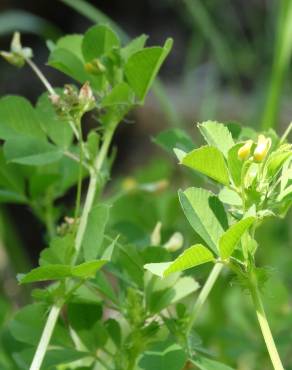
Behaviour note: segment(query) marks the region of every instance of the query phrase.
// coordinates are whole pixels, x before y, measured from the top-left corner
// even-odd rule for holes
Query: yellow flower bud
[[[245,160],[249,157],[251,149],[253,142],[252,140],[249,140],[245,142],[245,144],[239,148],[238,153],[238,155],[239,159],[244,160]]]
[[[256,162],[260,162],[264,160],[266,157],[269,150],[271,146],[271,139],[269,138],[267,138],[263,135],[259,135],[257,145],[255,149],[253,157]]]

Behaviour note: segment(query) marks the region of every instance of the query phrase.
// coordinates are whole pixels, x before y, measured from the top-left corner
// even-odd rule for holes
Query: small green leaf
[[[219,241],[219,245],[220,255],[222,259],[226,259],[230,257],[232,254],[236,246],[240,240],[243,235],[254,222],[255,221],[255,217],[248,217],[246,218],[241,220],[230,227],[221,237]]]
[[[62,72],[72,78],[81,83],[85,83],[89,78],[89,77],[84,68],[83,62],[72,52],[68,50],[64,49],[56,49],[51,52],[49,59],[48,64],[49,65]]]
[[[144,46],[148,38],[148,36],[144,34],[142,34],[142,35],[134,39],[128,44],[123,48],[121,50],[121,54],[122,58],[126,61],[135,53],[141,50]]]
[[[223,205],[214,194],[204,189],[192,187],[184,191],[179,191],[179,197],[182,208],[189,222],[193,228],[213,251],[218,255],[218,241],[221,236],[228,227],[228,219]]]
[[[92,27],[85,33],[82,44],[82,51],[85,61],[89,62],[111,51],[115,47],[119,47],[120,42],[115,32],[111,30],[108,26],[104,25],[97,25]]]
[[[127,80],[129,84],[132,88],[140,101],[143,102],[147,93],[149,90],[161,66],[171,49],[172,45],[172,39],[168,39],[163,47],[154,47],[146,48],[135,53],[129,58],[125,66],[125,73]]]
[[[99,269],[100,269],[109,261],[105,260],[95,260],[93,261],[89,261],[81,264],[72,268],[72,275],[76,277],[83,278],[88,278],[94,276]]]
[[[6,158],[8,162],[12,162],[21,164],[26,165],[38,166],[47,164],[55,162],[59,160],[63,155],[62,150],[46,141],[42,141],[37,139],[26,137],[18,137],[14,139],[9,139],[4,145],[4,153]]]
[[[5,96],[0,101],[0,138],[5,140],[10,139],[14,139],[18,136],[26,136],[32,138],[41,139],[45,139],[45,135],[41,128],[39,120],[34,109],[29,102],[24,98],[17,96]]]
[[[176,272],[180,272],[185,270],[205,263],[210,262],[215,260],[214,256],[207,248],[200,244],[197,244],[187,249],[171,263],[160,263],[146,264],[144,267],[148,270],[157,275],[161,277],[165,277],[172,273]]]
[[[62,237],[57,237],[53,239],[51,243],[49,248],[44,249],[41,253],[39,262],[41,266],[56,264],[63,264],[68,265],[71,263],[74,251],[75,238],[73,232]]]
[[[199,356],[197,359],[192,361],[200,370],[234,370],[234,369],[226,365],[213,360],[205,357]]]
[[[104,232],[109,216],[110,205],[102,204],[93,208],[89,214],[88,220],[84,236],[83,243],[83,251],[85,260],[88,261],[95,259],[98,256],[100,256],[102,249],[102,243],[104,235]]]
[[[18,279],[21,285],[22,284],[31,283],[40,281],[55,280],[63,279],[72,276],[72,267],[68,265],[59,265],[55,264],[53,265],[47,265],[36,268],[32,270],[28,273],[24,275],[20,275],[19,274]]]
[[[234,146],[234,142],[231,134],[227,127],[224,124],[213,121],[207,121],[202,123],[198,124],[198,128],[208,144],[215,147],[224,154],[225,157],[227,158],[228,151]]]
[[[70,34],[72,35],[67,35],[63,37],[59,38],[55,46],[56,49],[64,49],[69,51],[78,57],[81,61],[83,60],[82,47],[83,35],[77,34]]]
[[[218,196],[221,202],[227,204],[235,206],[241,206],[242,204],[242,199],[237,192],[226,187],[225,187],[220,191]]]
[[[123,82],[121,82],[112,89],[112,90],[100,103],[101,107],[105,107],[115,105],[130,105],[134,104],[134,93],[127,83]]]
[[[180,370],[182,369],[185,363],[187,358],[184,350],[177,344],[169,340],[170,341],[159,342],[152,345],[152,347],[143,354],[139,363],[139,367],[144,370]]]
[[[172,128],[174,129],[170,129],[160,132],[153,140],[155,143],[167,151],[171,153],[172,153],[174,148],[180,149],[184,151],[188,152],[194,148],[194,145],[189,135],[187,134],[182,130],[177,128]]]
[[[225,185],[229,185],[229,176],[227,167],[224,158],[222,154],[216,147],[208,146],[204,146],[188,153],[182,160],[182,164],[187,166],[206,175],[216,181]]]

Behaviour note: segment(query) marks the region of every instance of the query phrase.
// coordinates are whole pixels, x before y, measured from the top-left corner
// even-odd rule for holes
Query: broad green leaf
[[[58,116],[49,98],[47,92],[38,99],[36,108],[36,112],[41,123],[43,129],[54,143],[62,148],[67,149],[70,145],[72,141],[73,135],[72,129],[67,121]]]
[[[49,142],[27,137],[18,137],[14,139],[9,139],[4,145],[4,153],[6,158],[8,162],[12,162],[27,165],[38,166],[47,164],[52,163],[57,161],[61,158],[63,154],[61,150],[57,147]]]
[[[195,244],[197,245],[192,246],[187,249],[179,256],[172,262],[168,263],[156,263],[146,264],[144,267],[148,270],[157,275],[161,277],[165,277],[172,273],[177,272],[183,271],[190,268],[209,262],[213,261],[215,260],[214,256],[207,248],[200,244]]]
[[[125,74],[128,82],[134,91],[139,100],[143,102],[147,93],[151,87],[152,84],[163,62],[167,56],[171,49],[172,45],[172,39],[168,39],[163,47],[154,47],[146,48],[135,53],[129,58],[125,66]]]
[[[35,268],[25,275],[21,274],[18,277],[19,282],[22,284],[31,283],[40,281],[55,280],[63,279],[72,276],[72,267],[69,265],[63,265],[56,264],[52,265],[47,265]]]
[[[218,241],[221,236],[228,227],[228,221],[226,213],[222,204],[214,194],[204,189],[192,187],[184,191],[179,191],[179,197],[182,208],[189,222],[193,228],[212,250],[218,255]]]
[[[88,278],[94,276],[99,269],[105,265],[108,261],[106,260],[95,260],[93,261],[89,261],[81,264],[72,268],[72,275],[76,277],[83,278]]]
[[[231,134],[227,127],[224,124],[213,121],[208,121],[198,124],[198,128],[208,144],[215,147],[224,154],[227,159],[228,151],[235,145]]]
[[[44,249],[41,253],[39,262],[41,266],[56,264],[63,264],[68,265],[71,263],[74,251],[75,238],[73,232],[62,237],[57,237],[53,239],[51,243],[49,248]]]
[[[81,61],[83,60],[82,47],[83,35],[77,34],[70,34],[72,35],[67,35],[63,37],[59,38],[55,46],[55,48],[60,49],[64,49],[69,51],[78,57]]]
[[[254,223],[255,219],[254,217],[248,217],[246,218],[241,220],[230,227],[221,237],[219,241],[219,245],[220,255],[222,259],[226,259],[230,257],[232,254],[236,246],[240,240],[243,235],[253,223]]]
[[[3,187],[6,191],[10,191],[19,195],[17,196],[24,197],[25,191],[25,187],[24,178],[20,171],[19,170],[19,166],[14,164],[10,164],[6,163],[6,161],[4,157],[2,148],[0,148],[0,185],[1,189]]]
[[[68,50],[64,49],[56,49],[51,52],[49,59],[48,64],[49,65],[78,81],[81,83],[85,83],[89,78],[89,77],[84,68],[83,62],[72,52]]]
[[[45,139],[45,135],[41,128],[39,120],[34,109],[27,99],[17,96],[6,96],[0,100],[0,138],[5,140],[10,139],[14,139],[18,136],[26,136],[32,138],[41,139]]]
[[[227,167],[224,158],[222,154],[216,147],[208,146],[204,146],[190,152],[183,158],[181,163],[190,168],[200,172],[206,175],[216,181],[225,185],[229,185],[229,176]]]
[[[141,50],[144,46],[148,38],[148,36],[144,34],[142,34],[142,35],[134,39],[128,44],[123,48],[121,50],[121,55],[124,60],[127,61],[129,57],[130,57],[135,53]]]
[[[101,100],[101,107],[105,107],[115,105],[130,105],[134,104],[134,95],[133,91],[126,82],[122,82],[121,83],[115,86],[109,94],[107,94],[105,98]]]
[[[85,61],[89,62],[111,51],[115,47],[119,47],[120,42],[115,32],[111,30],[108,26],[104,25],[97,25],[92,27],[85,33],[82,44],[82,51]]]
[[[181,370],[183,367],[187,359],[185,351],[177,344],[171,341],[164,341],[153,344],[151,348],[144,352],[139,363],[139,367],[144,370]]]
[[[94,259],[101,254],[102,250],[102,240],[103,242],[105,228],[109,217],[110,206],[105,204],[101,204],[93,208],[89,214],[88,220],[84,236],[82,245],[84,257],[87,262]]]
[[[238,143],[231,148],[228,153],[227,160],[229,170],[231,177],[233,181],[236,186],[240,186],[241,184],[241,178],[242,168],[244,163],[245,162],[238,158],[238,150],[242,147],[243,143]]]
[[[160,132],[155,138],[154,136],[153,141],[167,151],[171,153],[172,153],[174,148],[181,149],[187,152],[191,151],[194,147],[192,140],[189,135],[182,130],[177,128],[172,128],[174,129],[170,129]]]

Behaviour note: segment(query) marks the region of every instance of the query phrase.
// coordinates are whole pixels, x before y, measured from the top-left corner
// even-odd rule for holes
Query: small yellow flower
[[[269,138],[267,138],[263,135],[259,135],[257,145],[255,149],[253,157],[256,162],[260,162],[264,160],[266,157],[269,150],[271,146],[271,139]]]
[[[240,147],[238,151],[238,155],[239,159],[244,160],[248,159],[248,158],[250,155],[250,153],[253,142],[252,140],[249,140],[244,143],[242,147]]]

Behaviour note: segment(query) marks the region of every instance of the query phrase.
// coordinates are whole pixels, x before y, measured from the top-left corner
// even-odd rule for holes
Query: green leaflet
[[[19,163],[19,164],[37,166],[43,165],[55,162],[59,160],[64,155],[61,149],[47,141],[26,137],[18,137],[14,139],[9,139],[4,145],[4,153],[6,158],[8,162]]]
[[[32,106],[29,101],[22,97],[18,96],[7,96],[0,99],[0,138],[5,140],[10,139],[14,139],[18,136],[23,137],[28,136],[26,137],[33,138],[43,140],[45,139],[45,135],[41,128],[40,122],[33,107]]]
[[[104,236],[104,232],[109,216],[110,205],[102,204],[93,208],[89,214],[88,220],[84,236],[82,245],[84,257],[86,261],[94,259],[101,254],[102,250],[102,243]]]
[[[163,47],[152,47],[146,48],[135,53],[131,55],[127,62],[125,66],[125,75],[128,82],[134,91],[141,103],[143,102],[163,62],[167,56],[171,49],[173,43],[172,39],[167,39]]]
[[[82,44],[82,50],[83,56],[86,62],[90,62],[95,59],[111,51],[115,47],[120,47],[120,42],[115,32],[111,30],[108,26],[104,25],[97,25],[92,27],[85,33]]]
[[[181,149],[187,152],[188,152],[194,148],[194,145],[189,135],[182,130],[178,128],[171,128],[173,129],[168,129],[159,133],[158,135],[153,138],[153,141],[158,145],[167,151],[171,153],[173,152],[173,148]]]
[[[183,210],[189,222],[193,228],[211,249],[218,255],[218,241],[221,236],[228,227],[228,223],[227,216],[222,203],[220,201],[214,194],[204,189],[192,187],[184,191],[179,190],[179,199]]]
[[[25,275],[21,274],[18,277],[18,279],[21,284],[37,282],[37,281],[58,280],[70,277],[74,278],[75,277],[83,279],[86,279],[94,275],[107,261],[105,260],[96,260],[94,261],[89,261],[76,266],[56,264],[50,265],[45,265],[34,269]]]
[[[206,175],[216,181],[225,185],[229,185],[229,176],[227,167],[224,158],[222,154],[216,147],[210,146],[204,146],[190,152],[182,159],[181,163],[189,167]]]
[[[243,235],[254,222],[255,221],[255,217],[248,217],[246,218],[241,220],[230,227],[221,237],[219,241],[219,247],[220,255],[222,259],[226,259],[230,257],[232,254],[236,246],[240,240]]]
[[[208,144],[215,147],[224,154],[225,157],[227,157],[228,151],[234,146],[234,142],[231,134],[227,127],[222,124],[215,121],[207,121],[202,123],[198,124],[198,128]]]
[[[177,272],[183,271],[190,268],[203,264],[207,262],[210,262],[215,260],[214,256],[207,248],[200,244],[197,244],[187,249],[179,256],[172,262],[168,263],[160,263],[146,264],[144,267],[148,270],[157,275],[161,277],[165,277],[172,273]]]

